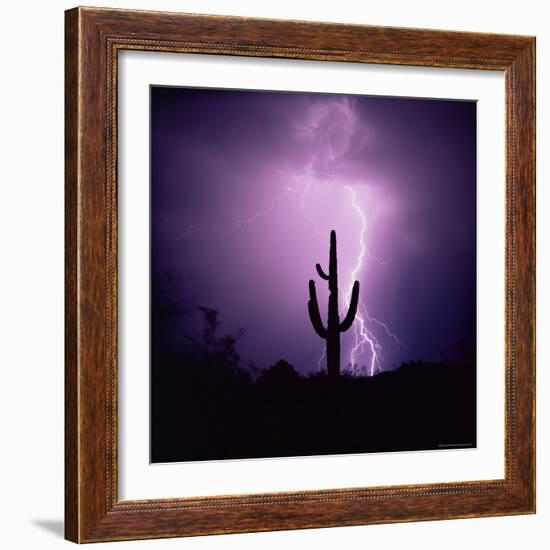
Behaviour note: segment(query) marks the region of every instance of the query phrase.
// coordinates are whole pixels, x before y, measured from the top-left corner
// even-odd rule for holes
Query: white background
[[[62,540],[63,492],[63,10],[74,4],[60,1],[47,3],[29,2],[2,6],[2,80],[0,108],[1,170],[0,230],[2,250],[0,304],[2,380],[0,399],[1,439],[0,497],[1,543],[4,548],[66,548],[71,544]],[[503,550],[521,547],[544,549],[549,545],[544,538],[545,526],[550,524],[550,477],[545,470],[550,442],[550,379],[543,369],[550,351],[544,337],[548,330],[549,295],[543,283],[550,256],[550,223],[542,215],[550,215],[550,196],[539,183],[538,194],[538,418],[538,514],[534,516],[495,518],[316,530],[123,543],[119,547],[220,549],[327,547],[364,548],[368,546],[390,548],[455,549],[489,544]],[[111,6],[122,7],[302,19],[538,35],[538,182],[547,178],[549,162],[541,153],[550,150],[548,103],[543,99],[550,94],[550,30],[544,2],[484,2],[464,0],[458,5],[418,0],[368,3],[344,0],[329,3],[286,1],[150,1],[133,0],[128,2],[110,2]]]

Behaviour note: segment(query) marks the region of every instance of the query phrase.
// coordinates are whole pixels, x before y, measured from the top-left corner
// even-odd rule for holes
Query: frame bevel
[[[76,7],[66,12],[65,187],[65,276],[66,280],[65,389],[65,537],[75,543],[225,533],[535,513],[535,41],[533,37],[335,24]],[[153,50],[187,53],[219,54],[496,70],[505,72],[506,100],[506,405],[505,478],[497,480],[267,494],[132,501],[119,501],[117,487],[117,119],[117,52],[122,49]]]

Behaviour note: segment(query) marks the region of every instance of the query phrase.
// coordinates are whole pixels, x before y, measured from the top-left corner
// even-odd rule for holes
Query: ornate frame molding
[[[534,513],[535,503],[535,39],[531,37],[347,25],[90,8],[75,8],[66,12],[66,361],[66,538],[76,542],[90,542],[255,531]],[[454,483],[263,494],[136,501],[118,501],[117,476],[117,52],[122,49],[344,61],[504,71],[506,86],[506,474],[504,479]]]

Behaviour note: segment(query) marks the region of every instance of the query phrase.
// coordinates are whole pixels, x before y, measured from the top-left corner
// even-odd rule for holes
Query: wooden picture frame
[[[65,132],[66,238],[65,467],[65,536],[74,543],[306,528],[535,513],[535,41],[534,37],[226,17],[77,7],[66,12],[66,77]],[[119,501],[117,486],[117,76],[117,52],[126,49],[189,53],[288,58],[380,64],[462,68],[502,71],[505,75],[506,99],[506,225],[505,478],[478,481],[263,494],[134,501]]]

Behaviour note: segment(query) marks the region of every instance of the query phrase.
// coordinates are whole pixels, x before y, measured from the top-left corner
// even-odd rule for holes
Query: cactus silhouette
[[[328,282],[329,296],[327,328],[323,326],[318,303],[315,284],[313,280],[309,280],[309,296],[308,309],[311,322],[317,334],[326,341],[327,372],[329,377],[336,378],[340,375],[340,334],[348,330],[352,325],[357,311],[359,292],[359,281],[354,282],[348,311],[343,321],[339,321],[338,292],[337,255],[336,232],[332,229],[330,237],[329,269],[327,275],[317,262],[316,269],[320,277]]]

